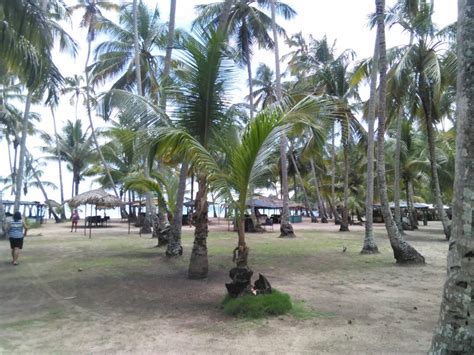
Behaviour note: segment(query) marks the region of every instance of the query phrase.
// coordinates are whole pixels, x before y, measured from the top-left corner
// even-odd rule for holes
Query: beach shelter
[[[88,221],[89,229],[89,238],[91,238],[91,229],[93,222],[91,218],[97,218],[97,216],[92,216],[92,206],[94,205],[96,209],[108,209],[122,206],[124,203],[117,197],[106,192],[102,187],[98,189],[92,190],[79,194],[67,201],[69,206],[72,208],[76,208],[81,205],[91,205],[91,216],[85,218],[84,231],[84,236],[86,233],[86,227]]]

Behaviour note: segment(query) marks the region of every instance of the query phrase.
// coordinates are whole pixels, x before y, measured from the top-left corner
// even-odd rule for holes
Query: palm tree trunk
[[[293,228],[289,221],[289,197],[288,178],[287,165],[288,165],[286,152],[287,142],[286,136],[282,135],[280,142],[280,151],[282,182],[282,197],[283,203],[281,216],[280,233],[281,233],[280,237],[295,237]],[[282,97],[280,66],[280,62],[277,30],[275,16],[275,0],[271,0],[271,11],[272,27],[274,43],[275,66],[276,86],[276,94],[278,103],[281,103]]]
[[[406,196],[407,202],[408,217],[411,229],[418,229],[417,213],[414,207],[414,200],[413,187],[411,182],[410,179],[405,179]]]
[[[410,222],[413,229],[418,229],[418,221],[416,209],[414,207],[414,195],[413,182],[409,178],[406,183],[407,185],[407,201],[409,208],[409,210]]]
[[[166,86],[169,79],[169,75],[171,67],[171,60],[172,52],[174,41],[175,23],[176,9],[176,4],[177,0],[170,0],[170,10],[168,26],[167,43],[164,61],[164,66],[162,76],[162,86]],[[166,112],[167,101],[166,100],[166,90],[162,90],[160,97],[160,106],[163,110],[163,112]]]
[[[474,349],[473,307],[474,303],[473,291],[474,287],[474,242],[473,215],[474,185],[474,142],[472,138],[474,134],[474,78],[472,74],[472,65],[474,58],[472,31],[474,27],[474,3],[469,0],[458,0],[457,52],[458,65],[456,105],[457,111],[456,130],[457,134],[456,143],[455,173],[452,230],[452,236],[449,247],[447,270],[447,277],[442,298],[439,323],[435,330],[429,354],[474,354]]]
[[[368,114],[368,127],[367,150],[367,180],[366,205],[366,212],[365,233],[363,247],[361,251],[362,254],[369,254],[378,253],[378,247],[375,241],[373,231],[373,211],[374,189],[374,130],[376,106],[377,75],[379,59],[378,46],[378,33],[377,31],[374,48],[373,61],[370,78],[370,92]]]
[[[437,158],[435,144],[433,121],[432,122],[431,110],[428,103],[424,103],[426,118],[426,125],[429,151],[430,155],[430,163],[432,179],[432,182],[435,194],[436,205],[439,219],[441,220],[446,238],[448,241],[450,238],[450,223],[444,209],[444,205],[442,200],[437,168]]]
[[[248,39],[247,32],[244,31],[244,35],[243,42],[246,61],[247,67],[248,82],[249,90],[249,103],[250,119],[253,119],[254,114],[253,81],[251,62],[250,55],[249,47],[249,43]]]
[[[141,73],[140,54],[139,42],[138,29],[138,19],[137,0],[133,0],[133,14],[134,36],[134,52],[135,70],[137,87],[137,91],[139,96],[143,96]],[[141,229],[141,233],[145,233],[146,234],[151,233],[153,228],[154,232],[153,235],[156,236],[159,231],[152,227],[157,218],[154,207],[152,204],[152,196],[150,192],[146,190],[145,194],[146,206],[146,217],[144,221],[144,224]],[[150,176],[148,168],[147,158],[145,158],[143,164],[144,170],[144,174],[145,178],[150,179]]]
[[[307,192],[304,186],[304,182],[297,166],[297,164],[293,154],[294,150],[294,146],[290,143],[290,156],[292,161],[293,167],[294,165],[296,175],[298,178],[301,187],[303,192],[305,208],[309,211],[311,217],[311,221],[316,220],[314,221],[318,221],[312,210],[312,206],[310,204]]]
[[[322,223],[328,223],[328,220],[325,207],[324,205],[324,201],[322,200],[319,185],[319,181],[316,174],[315,165],[313,159],[311,159],[310,162],[313,177],[315,186],[316,195],[318,202],[318,210],[321,220]]]
[[[173,216],[173,220],[171,228],[170,237],[169,242],[167,248],[166,255],[170,257],[181,256],[183,251],[181,244],[181,239],[183,207],[184,197],[186,189],[186,183],[188,168],[188,162],[183,162],[181,166],[179,177],[179,181],[177,195],[177,199]]]
[[[20,145],[20,149],[19,164],[16,176],[14,211],[19,211],[21,196],[24,172],[25,168],[26,146],[26,140],[28,132],[28,126],[32,97],[32,91],[28,89],[28,92],[25,104],[25,109],[23,117],[22,126],[22,133]]]
[[[332,209],[332,213],[334,217],[334,222],[336,223],[340,222],[341,219],[337,211],[336,199],[335,190],[335,186],[336,164],[336,159],[335,136],[335,125],[336,123],[334,121],[332,128],[332,132],[331,155],[331,200],[332,200],[330,205]]]
[[[396,133],[395,142],[394,173],[394,216],[395,222],[401,234],[404,234],[402,223],[401,213],[400,206],[400,160],[401,138],[402,117],[398,113],[396,120]]]
[[[53,125],[56,144],[56,151],[58,163],[59,173],[60,194],[60,198],[61,206],[64,206],[64,190],[63,183],[62,168],[60,150],[59,145],[59,141],[57,131],[56,121],[53,107],[51,107],[51,111],[53,120]],[[61,220],[66,220],[66,217],[65,212],[63,207],[61,210]]]
[[[85,68],[86,90],[86,106],[89,123],[91,130],[91,134],[93,138],[95,145],[100,157],[101,161],[106,172],[106,174],[113,189],[116,197],[120,197],[116,189],[114,181],[110,173],[109,167],[103,155],[98,142],[93,123],[92,118],[90,98],[90,80],[88,70],[88,65],[90,56],[91,48],[91,42],[92,41],[88,40],[88,47]],[[75,187],[78,188],[78,186]]]
[[[207,247],[208,225],[208,214],[207,191],[207,181],[205,176],[200,175],[198,178],[198,190],[196,196],[196,210],[193,216],[193,223],[195,227],[193,248],[191,254],[190,262],[188,272],[188,277],[191,279],[203,279],[207,277],[208,273],[208,258]]]
[[[343,143],[344,166],[344,194],[343,209],[343,213],[342,217],[339,231],[349,231],[349,222],[348,209],[349,187],[349,166],[348,159],[349,151],[348,153],[349,146],[349,142]]]
[[[227,31],[228,20],[230,13],[234,0],[225,0],[224,3],[222,12],[220,13],[218,26],[217,30],[218,32],[222,32]]]
[[[416,251],[417,250],[407,243],[399,232],[394,222],[388,202],[388,197],[385,167],[384,146],[384,133],[386,109],[386,95],[387,77],[386,72],[387,68],[386,49],[384,19],[384,14],[385,0],[376,0],[377,27],[379,42],[379,71],[380,75],[379,94],[378,130],[377,131],[377,169],[380,197],[383,217],[390,242],[397,263],[402,264],[425,264],[424,257]]]

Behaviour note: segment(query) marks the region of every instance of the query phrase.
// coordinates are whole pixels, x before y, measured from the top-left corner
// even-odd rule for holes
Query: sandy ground
[[[110,228],[93,229],[91,240],[81,232],[70,234],[68,225],[48,223],[39,229],[34,229],[26,239],[20,266],[10,265],[8,241],[0,241],[0,353],[83,353],[122,352],[145,353],[344,353],[383,354],[426,353],[438,316],[441,290],[445,274],[447,243],[443,238],[440,224],[435,222],[408,235],[406,239],[426,257],[427,265],[420,267],[402,267],[395,265],[382,225],[376,226],[376,239],[382,254],[375,256],[359,256],[363,235],[363,227],[352,225],[350,233],[339,233],[338,226],[306,223],[294,224],[298,237],[292,240],[278,238],[277,225],[274,232],[248,235],[248,243],[251,247],[250,264],[256,275],[260,272],[266,275],[274,287],[289,294],[306,311],[305,316],[288,315],[255,321],[237,319],[224,315],[219,305],[225,293],[224,283],[229,281],[227,274],[232,265],[230,254],[235,244],[236,234],[227,231],[227,222],[214,220],[210,227],[209,246],[210,271],[207,280],[193,281],[186,279],[187,264],[192,243],[192,229],[184,227],[184,257],[168,261],[162,249],[155,248],[156,241],[146,236],[139,237],[134,227],[129,235],[125,224],[111,223]]]

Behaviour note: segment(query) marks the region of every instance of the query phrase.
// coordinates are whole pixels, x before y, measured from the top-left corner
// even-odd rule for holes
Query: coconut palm
[[[122,89],[130,91],[134,89],[141,90],[142,94],[148,96],[157,101],[160,87],[158,78],[160,66],[158,51],[164,47],[165,31],[165,26],[161,23],[158,8],[151,10],[141,1],[137,3],[137,11],[129,4],[122,7],[120,12],[119,25],[105,19],[101,25],[101,32],[108,35],[107,39],[99,44],[94,51],[96,62],[92,65],[93,83],[102,82],[113,79],[112,89]],[[135,49],[134,18],[137,14],[137,49]],[[137,87],[137,68],[139,71],[141,87]],[[138,66],[135,57],[136,51],[138,55]]]
[[[95,146],[115,194],[117,197],[119,196],[115,187],[115,184],[109,170],[107,163],[104,158],[97,139],[92,119],[92,103],[91,92],[92,82],[89,71],[89,62],[91,51],[91,45],[95,38],[96,33],[104,19],[101,13],[102,9],[107,10],[117,10],[119,7],[114,3],[109,1],[91,0],[78,0],[78,4],[71,7],[71,11],[83,10],[84,12],[81,23],[81,27],[87,27],[88,31],[87,36],[87,53],[85,65],[86,97],[86,108],[89,121],[89,127],[91,128],[92,136]]]
[[[447,277],[444,287],[440,310],[439,322],[434,332],[430,352],[434,354],[451,353],[470,353],[474,352],[472,320],[472,298],[473,280],[472,275],[473,235],[473,211],[472,198],[474,189],[473,182],[473,172],[474,151],[473,147],[474,123],[472,72],[472,64],[474,60],[474,54],[471,43],[472,31],[474,27],[474,14],[472,10],[472,2],[459,0],[457,43],[458,53],[457,97],[456,99],[457,115],[456,159],[455,164],[456,168],[454,190],[452,236],[449,250],[447,268]]]
[[[382,212],[386,228],[396,261],[400,264],[424,264],[424,257],[415,249],[405,241],[395,224],[390,209],[388,202],[388,196],[386,179],[384,149],[384,129],[378,129],[377,134],[377,174],[379,187],[379,191],[382,208]],[[385,30],[384,18],[385,8],[384,0],[376,0],[377,34],[379,41],[378,45],[379,61],[379,94],[378,127],[385,127],[387,93],[386,89],[387,81],[387,62],[386,53]]]
[[[218,133],[217,129],[225,131],[228,125],[224,120],[224,105],[225,85],[228,81],[230,73],[225,61],[223,49],[224,37],[222,33],[211,31],[204,32],[185,38],[182,45],[185,50],[181,51],[182,67],[175,73],[181,82],[182,100],[179,107],[180,125],[199,141],[206,150],[210,147],[214,135]],[[207,176],[201,173],[197,176],[198,184],[198,191],[196,197],[196,211],[193,218],[195,226],[195,236],[188,274],[190,278],[203,278],[207,276],[208,269],[207,246],[207,236],[208,232],[207,225]]]
[[[289,194],[287,169],[288,165],[286,152],[287,146],[287,140],[285,136],[282,136],[280,142],[281,177],[281,184],[282,198],[283,202],[282,207],[280,229],[280,237],[288,237],[293,238],[295,235],[292,226],[289,221]],[[276,93],[277,103],[281,105],[282,99],[282,88],[281,81],[280,60],[278,40],[278,33],[276,21],[276,0],[271,0],[269,5],[270,5],[272,24],[272,28],[274,44],[276,87]]]
[[[253,0],[240,1],[234,0],[232,3],[226,25],[227,32],[230,39],[235,40],[236,43],[238,59],[241,64],[247,68],[249,92],[249,102],[250,116],[252,119],[255,109],[253,99],[253,81],[251,59],[253,52],[253,45],[256,43],[260,49],[273,49],[274,43],[269,33],[272,28],[272,19],[262,10],[270,8],[270,0],[259,1]],[[195,22],[202,24],[211,23],[209,24],[217,25],[219,17],[222,12],[225,2],[203,5],[198,5],[197,8],[199,15]],[[279,1],[276,6],[276,10],[279,15],[283,15],[286,20],[293,18],[297,14],[291,7]],[[281,26],[275,25],[280,35],[286,35],[284,30]]]
[[[440,101],[442,97],[447,98],[442,93],[454,84],[455,56],[451,55],[450,48],[446,48],[446,38],[449,39],[452,33],[451,28],[438,31],[432,22],[433,3],[424,1],[414,1],[411,8],[415,12],[403,21],[398,21],[412,36],[413,40],[410,45],[394,50],[394,74],[406,94],[413,112],[423,123],[427,135],[430,157],[432,181],[435,194],[435,198],[438,214],[443,224],[443,228],[447,239],[449,239],[449,221],[444,210],[437,166],[437,160],[435,144],[436,138],[436,125],[442,117]],[[400,17],[405,14],[404,0],[400,2],[393,12]],[[399,12],[395,11],[400,8]]]
[[[255,78],[253,79],[252,84],[255,89],[253,92],[255,106],[263,109],[276,102],[274,75],[273,71],[266,64],[260,63],[257,69]]]
[[[95,158],[93,151],[93,137],[83,132],[81,121],[77,121],[73,122],[68,120],[62,130],[63,132],[58,139],[61,157],[66,163],[67,169],[72,172],[72,197],[79,194],[79,185],[84,176],[86,170]],[[45,151],[50,153],[53,159],[55,159],[54,137],[44,136],[48,145]]]

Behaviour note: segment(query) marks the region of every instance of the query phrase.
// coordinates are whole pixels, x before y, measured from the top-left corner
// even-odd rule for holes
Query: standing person
[[[72,232],[74,228],[77,233],[77,228],[78,222],[80,218],[79,214],[77,210],[78,209],[74,209],[74,210],[71,217],[72,223],[71,228],[71,232]]]
[[[9,235],[10,244],[11,248],[12,262],[13,265],[18,265],[18,260],[20,251],[23,247],[23,240],[26,235],[28,229],[24,221],[22,220],[21,213],[17,211],[13,216],[13,221],[7,225],[7,232]]]

